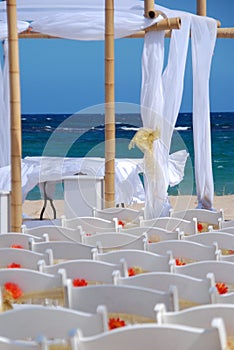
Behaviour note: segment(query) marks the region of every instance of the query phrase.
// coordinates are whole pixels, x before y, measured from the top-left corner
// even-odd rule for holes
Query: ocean
[[[87,113],[78,115],[60,114],[26,114],[22,115],[22,148],[23,158],[29,156],[88,157],[105,157],[104,144],[105,134],[104,121],[105,119],[104,114]],[[234,137],[234,112],[211,113],[212,162],[215,194],[220,195],[234,194],[234,149],[233,145]],[[168,189],[170,195],[187,194],[191,194],[191,183],[193,188],[192,193],[196,193],[194,177],[194,155],[193,148],[192,113],[181,113],[178,117],[172,141],[171,152],[186,148],[190,155],[185,168],[185,175],[180,185]],[[142,125],[139,113],[135,113],[125,114],[121,113],[116,115],[116,158],[142,158],[142,152],[136,148],[129,150],[128,147],[130,141],[136,132]],[[28,194],[27,199],[40,199],[40,192],[37,187]],[[60,187],[56,196],[62,198],[62,190]]]

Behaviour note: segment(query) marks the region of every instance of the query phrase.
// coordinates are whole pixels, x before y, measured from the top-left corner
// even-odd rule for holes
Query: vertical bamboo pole
[[[7,0],[7,13],[8,29],[9,51],[9,65],[10,99],[11,127],[11,231],[16,232],[21,232],[22,216],[22,198],[21,175],[22,142],[21,141],[21,118],[20,95],[19,59],[18,41],[17,20],[16,0]]]
[[[115,102],[115,96],[114,73],[114,39],[114,0],[105,0],[105,207],[111,207],[115,206]]]
[[[144,16],[148,18],[154,18],[155,16],[155,7],[154,0],[144,0]]]
[[[204,16],[206,16],[207,12],[206,11],[206,0],[197,0],[197,15]]]

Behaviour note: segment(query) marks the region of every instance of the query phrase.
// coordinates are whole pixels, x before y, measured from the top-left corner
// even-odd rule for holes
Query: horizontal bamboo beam
[[[217,28],[217,38],[234,38],[234,27],[229,27],[231,28]],[[140,31],[132,35],[125,37],[128,38],[144,38],[145,34],[145,31]],[[166,30],[165,32],[165,36],[166,38],[170,38],[171,36],[171,30]]]
[[[52,36],[39,33],[31,31],[25,31],[19,34],[19,38],[24,39],[61,39],[61,37]],[[234,27],[229,27],[231,28],[217,28],[217,38],[234,38]],[[127,38],[143,38],[145,35],[145,31],[138,31],[140,32],[136,32],[136,33],[126,37]],[[171,35],[171,30],[165,30],[165,35],[166,37],[170,37]]]

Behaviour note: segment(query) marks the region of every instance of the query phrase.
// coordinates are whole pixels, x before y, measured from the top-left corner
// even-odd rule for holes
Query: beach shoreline
[[[223,208],[224,214],[224,220],[234,220],[234,195],[224,195],[222,196],[214,196],[213,208],[218,211]],[[197,196],[182,195],[180,196],[171,196],[169,197],[173,210],[182,210],[187,209],[196,208],[197,204]],[[23,214],[25,218],[39,219],[41,211],[43,207],[44,201],[42,200],[26,200],[23,204]],[[53,203],[56,210],[56,216],[58,219],[65,214],[64,209],[64,200],[54,200]],[[54,217],[53,211],[51,206],[49,202],[48,202],[42,219],[53,219]],[[144,203],[137,203],[130,206],[133,208],[142,208],[144,205]]]

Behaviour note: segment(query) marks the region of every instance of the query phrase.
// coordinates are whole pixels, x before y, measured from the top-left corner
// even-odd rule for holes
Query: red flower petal
[[[228,292],[228,288],[225,283],[219,282],[216,283],[216,287],[217,289],[219,294],[224,294]]]
[[[84,279],[73,279],[73,286],[76,287],[80,287],[87,286],[88,284],[86,280]]]
[[[119,220],[118,222],[118,226],[119,225],[123,227],[125,226],[125,223],[121,220]]]
[[[13,262],[13,263],[10,264],[6,267],[9,268],[21,268],[21,264],[18,264]]]
[[[126,325],[125,321],[120,319],[121,318],[110,318],[108,323],[109,329],[110,330],[121,327],[126,326]]]
[[[10,282],[6,282],[4,285],[6,291],[15,299],[17,299],[21,297],[23,293],[22,292],[22,291],[18,285],[14,283]]]
[[[203,225],[201,223],[197,223],[197,228],[199,232],[202,232],[203,228]]]
[[[183,262],[180,258],[176,258],[175,261],[176,265],[178,266],[182,266],[186,264],[187,263]]]
[[[24,247],[20,245],[14,244],[11,246],[11,248],[24,249]]]
[[[136,274],[135,269],[130,267],[128,270],[128,276],[135,276]]]

